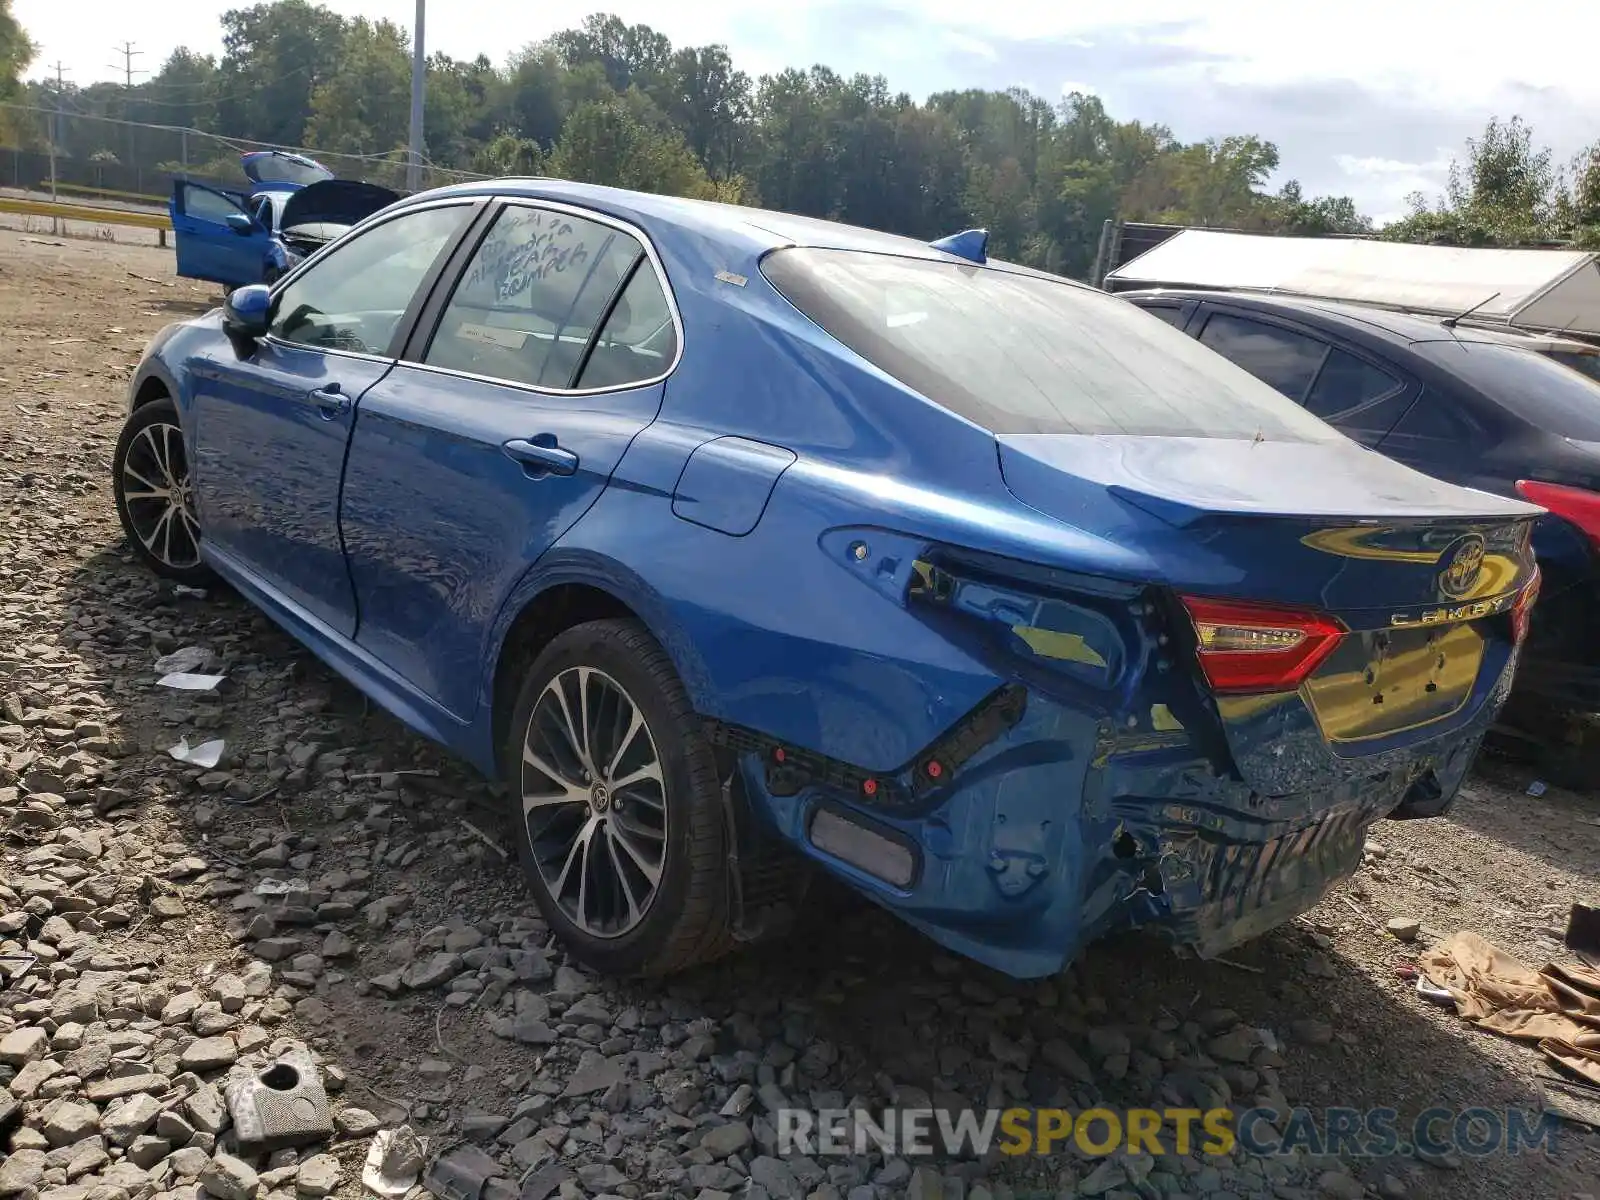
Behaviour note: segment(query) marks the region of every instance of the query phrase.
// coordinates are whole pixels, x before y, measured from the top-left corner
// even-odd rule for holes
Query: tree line
[[[721,45],[677,47],[651,27],[599,13],[496,64],[486,54],[467,61],[436,53],[427,60],[426,157],[437,168],[493,175],[537,174],[770,207],[931,239],[972,225],[989,228],[992,254],[1079,278],[1090,271],[1104,220],[1117,219],[1308,235],[1363,234],[1463,245],[1519,245],[1563,240],[1600,245],[1600,152],[1558,170],[1521,120],[1493,121],[1452,168],[1446,194],[1432,201],[1416,196],[1406,218],[1378,231],[1347,196],[1307,196],[1296,180],[1269,187],[1280,161],[1276,145],[1248,133],[1184,143],[1163,125],[1113,119],[1097,97],[1073,93],[1056,104],[1022,89],[946,91],[920,102],[877,75],[844,76],[822,65],[751,78]],[[389,21],[344,17],[309,0],[277,0],[223,13],[221,57],[179,49],[148,79],[136,84],[16,84],[32,49],[0,0],[0,99],[79,114],[192,129],[236,140],[314,148],[322,154],[360,156],[368,178],[398,171],[407,135],[411,67],[407,32]],[[110,162],[134,152],[175,167],[179,135],[141,132],[136,144],[120,125],[79,121],[66,152]],[[183,141],[183,166],[192,173],[237,173],[233,152],[220,142],[199,150]],[[10,121],[12,143],[26,136],[27,122]]]

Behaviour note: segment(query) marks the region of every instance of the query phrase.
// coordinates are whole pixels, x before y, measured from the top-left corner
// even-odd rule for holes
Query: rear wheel
[[[670,973],[719,956],[734,944],[729,928],[726,830],[714,757],[670,660],[646,630],[634,620],[603,620],[574,627],[555,638],[535,660],[520,691],[503,760],[513,802],[519,855],[545,919],[574,956],[603,972],[625,975]]]
[[[215,578],[199,554],[200,528],[195,509],[188,457],[178,414],[171,400],[166,398],[141,405],[127,420],[117,443],[113,463],[113,486],[117,511],[128,540],[141,560],[159,575],[192,586],[203,586]]]

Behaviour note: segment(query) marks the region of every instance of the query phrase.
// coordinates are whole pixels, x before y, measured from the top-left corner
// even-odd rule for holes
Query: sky
[[[1276,182],[1297,177],[1308,193],[1350,194],[1362,211],[1381,221],[1402,215],[1409,192],[1440,193],[1449,163],[1492,116],[1521,115],[1562,163],[1600,137],[1600,77],[1590,30],[1600,34],[1600,18],[1587,0],[1528,0],[1516,5],[1480,0],[1352,0],[1313,6],[1246,0],[1132,0],[1086,5],[1053,0],[1014,0],[991,7],[966,0],[695,0],[676,4],[628,0],[583,5],[506,4],[495,0],[434,0],[424,39],[428,50],[502,61],[518,48],[602,10],[651,25],[678,45],[721,42],[751,75],[822,62],[843,73],[872,72],[919,99],[948,88],[1022,86],[1054,100],[1073,90],[1099,94],[1113,118],[1164,123],[1183,141],[1253,132],[1278,144],[1282,165]],[[120,44],[131,39],[138,51],[134,69],[153,70],[177,46],[221,54],[219,15],[239,1],[13,0],[13,13],[41,48],[30,74],[41,78],[59,62],[78,85],[122,76]],[[337,12],[413,24],[416,0],[326,0]]]

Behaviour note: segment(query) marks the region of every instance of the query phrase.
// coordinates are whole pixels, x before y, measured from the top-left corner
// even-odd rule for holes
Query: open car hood
[[[296,190],[286,202],[279,223],[280,229],[286,231],[302,226],[314,224],[352,226],[399,199],[398,193],[378,185],[350,180],[327,179]]]
[[[250,152],[241,155],[241,167],[245,175],[255,184],[273,184],[300,187],[334,178],[333,172],[311,159],[284,151],[270,150]]]

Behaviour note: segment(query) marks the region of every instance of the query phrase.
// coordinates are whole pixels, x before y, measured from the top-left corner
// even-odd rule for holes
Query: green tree
[[[338,69],[316,87],[311,99],[304,137],[316,148],[328,152],[365,156],[384,155],[406,144],[409,121],[411,64],[407,33],[388,21],[371,21],[357,17],[343,31]]]
[[[667,123],[650,100],[635,88],[604,101],[587,101],[570,112],[550,162],[551,173],[564,178],[673,195],[709,198],[715,192],[706,174],[685,143],[682,134]]]
[[[312,99],[319,87],[335,78],[343,57],[346,20],[330,10],[307,0],[279,0],[225,12],[222,17],[224,54],[219,66],[218,128],[231,136],[284,145],[304,145],[306,127],[312,116]]]
[[[0,102],[17,103],[26,99],[22,76],[38,50],[11,12],[11,0],[0,0]],[[11,144],[16,144],[22,127],[11,110],[0,110],[0,131]]]

